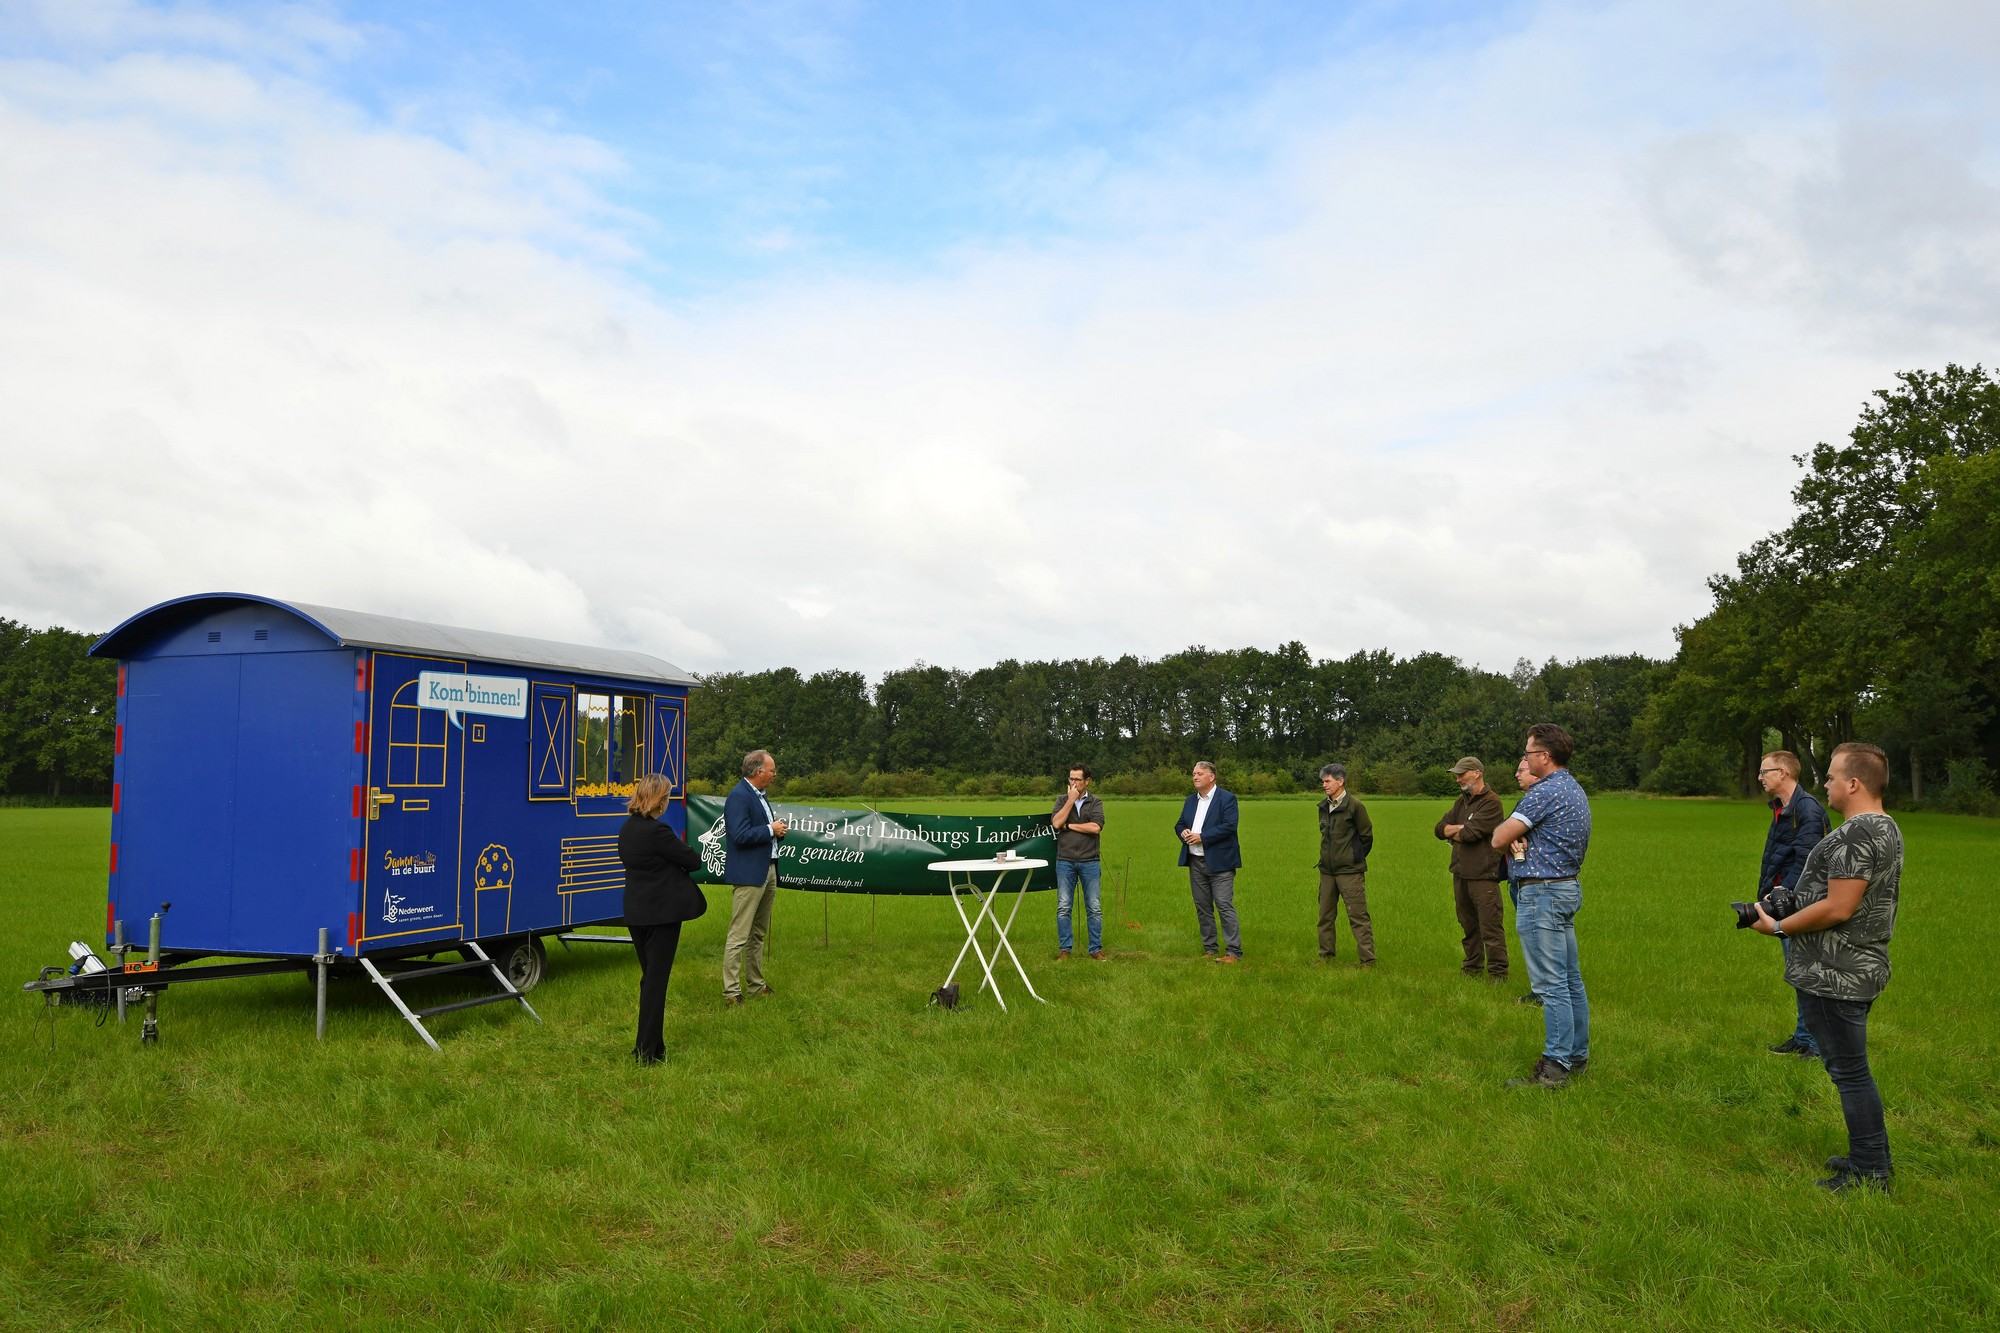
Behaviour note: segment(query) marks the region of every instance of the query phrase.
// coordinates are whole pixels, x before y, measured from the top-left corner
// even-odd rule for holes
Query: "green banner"
[[[783,887],[827,892],[896,895],[946,895],[946,874],[927,868],[935,861],[987,859],[1004,850],[1051,863],[1028,873],[1030,890],[1054,889],[1054,831],[1048,815],[984,815],[886,814],[866,809],[838,809],[772,801],[772,809],[789,827],[778,849],[778,878]],[[687,797],[688,842],[702,853],[703,864],[693,877],[701,883],[722,883],[726,831],[723,797]],[[1008,877],[1009,892],[1019,888],[1018,872]]]

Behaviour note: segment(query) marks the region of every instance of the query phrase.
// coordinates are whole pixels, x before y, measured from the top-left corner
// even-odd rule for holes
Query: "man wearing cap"
[[[1434,828],[1435,837],[1451,843],[1450,864],[1457,916],[1462,929],[1463,975],[1477,978],[1483,970],[1490,981],[1505,980],[1509,964],[1498,884],[1505,854],[1491,845],[1491,835],[1502,819],[1502,806],[1498,796],[1485,785],[1480,760],[1467,755],[1451,769],[1462,793]]]

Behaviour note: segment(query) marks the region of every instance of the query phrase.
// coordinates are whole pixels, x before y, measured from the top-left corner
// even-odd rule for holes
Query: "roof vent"
[[[257,641],[267,641],[269,637],[269,629],[259,628],[254,631],[253,635],[253,639]]]
[[[222,637],[221,632],[212,630],[207,633],[207,641],[210,643],[220,643]]]

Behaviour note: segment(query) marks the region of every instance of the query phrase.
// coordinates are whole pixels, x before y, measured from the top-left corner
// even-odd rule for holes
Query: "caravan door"
[[[459,879],[465,731],[462,719],[419,703],[419,676],[425,672],[465,672],[464,661],[378,652],[373,657],[370,706],[368,807],[365,828],[362,945],[421,943],[425,935],[457,939],[462,935]]]

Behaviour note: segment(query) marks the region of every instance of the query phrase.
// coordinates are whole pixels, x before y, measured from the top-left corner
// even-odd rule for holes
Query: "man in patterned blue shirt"
[[[1573,749],[1572,739],[1561,726],[1540,722],[1529,729],[1523,760],[1536,778],[1511,815],[1491,835],[1494,847],[1505,850],[1517,839],[1526,838],[1526,857],[1511,864],[1510,877],[1519,890],[1516,926],[1534,992],[1541,997],[1545,1023],[1545,1050],[1528,1077],[1509,1080],[1509,1086],[1561,1087],[1588,1066],[1588,1004],[1579,965],[1574,920],[1581,906],[1580,874],[1591,834],[1591,813],[1586,794],[1567,768]]]

